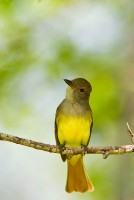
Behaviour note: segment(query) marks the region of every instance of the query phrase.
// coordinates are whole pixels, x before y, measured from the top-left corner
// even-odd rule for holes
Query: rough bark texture
[[[0,134],[0,140],[2,141],[6,141],[15,143],[21,145],[33,148],[40,150],[49,152],[54,153],[58,153],[67,154],[71,156],[71,155],[84,154],[103,154],[103,157],[104,159],[108,157],[108,156],[112,154],[116,154],[116,155],[134,152],[134,145],[130,145],[114,146],[95,147],[91,147],[75,148],[64,148],[59,146],[47,144],[30,140],[7,134],[1,133]],[[127,122],[127,124],[128,132],[131,138],[133,143],[134,143],[133,139],[134,137],[134,135],[129,126]]]

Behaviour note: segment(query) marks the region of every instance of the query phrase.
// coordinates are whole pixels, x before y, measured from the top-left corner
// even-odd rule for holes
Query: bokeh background
[[[66,85],[63,80],[64,78],[71,79],[78,77],[83,77],[90,81],[93,89],[90,100],[90,104],[93,110],[94,124],[90,145],[94,146],[113,145],[132,144],[127,134],[126,123],[127,120],[134,131],[134,21],[134,1],[106,0],[82,0],[39,0],[22,1],[0,0],[0,132],[11,134],[30,139],[51,144],[55,144],[54,131],[54,121],[56,108],[65,95]],[[59,155],[40,151],[6,142],[0,141],[0,199],[3,200],[49,200],[53,199],[76,200],[80,199],[87,200],[101,200],[105,199],[112,200],[134,200],[134,159],[133,154],[118,156],[110,156],[105,161],[101,155],[89,155],[85,156],[85,160],[86,168],[95,187],[95,191],[92,193],[78,194],[78,193],[67,194],[64,190],[66,179],[66,163],[63,163]]]

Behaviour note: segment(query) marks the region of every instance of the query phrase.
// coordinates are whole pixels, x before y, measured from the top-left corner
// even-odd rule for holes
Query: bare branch
[[[130,145],[114,146],[96,147],[87,147],[85,151],[83,148],[65,148],[63,151],[61,147],[54,145],[47,144],[39,142],[38,142],[31,140],[22,138],[7,134],[1,133],[0,134],[0,140],[5,141],[12,142],[21,145],[33,148],[40,150],[49,152],[54,153],[59,153],[72,155],[83,154],[103,154],[103,158],[105,159],[106,158],[110,155],[112,154],[116,154],[116,155],[134,152],[134,145]],[[127,125],[128,127],[128,124]]]
[[[46,151],[55,153],[59,153],[60,152],[60,148],[54,145],[44,144],[46,143],[37,142],[32,140],[26,139],[11,135],[2,133],[0,133],[0,140],[6,141],[14,143],[25,146],[37,149],[38,150]]]
[[[126,123],[127,125],[128,134],[130,135],[132,143],[134,144],[134,134],[131,129],[128,123],[129,122]]]

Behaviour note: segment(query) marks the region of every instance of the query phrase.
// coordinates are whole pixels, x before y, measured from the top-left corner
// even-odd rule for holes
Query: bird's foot
[[[86,145],[81,145],[81,149],[83,150],[83,154],[84,156],[87,152],[88,148]]]
[[[65,145],[66,144],[60,144],[59,147],[58,145],[61,155],[63,151],[64,152],[66,148]]]

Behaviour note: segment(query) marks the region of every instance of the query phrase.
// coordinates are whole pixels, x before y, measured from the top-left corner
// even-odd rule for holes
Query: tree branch
[[[134,144],[134,134],[130,128],[129,123],[128,125],[128,121],[126,124],[127,126],[128,134],[130,135],[132,143]]]
[[[0,133],[0,140],[2,141],[6,141],[15,143],[21,145],[33,148],[35,148],[35,149],[49,152],[54,153],[60,153],[69,155],[86,154],[103,154],[103,158],[105,159],[106,158],[110,155],[112,154],[116,154],[116,155],[134,152],[134,145],[130,145],[114,146],[96,147],[77,148],[70,147],[66,148],[62,148],[59,146],[47,144],[39,142],[37,142],[32,140],[26,139],[11,135],[2,133]],[[131,130],[128,123],[127,122],[127,127],[129,135],[133,138],[134,138],[134,135]],[[134,141],[132,138],[132,142],[134,143]]]

